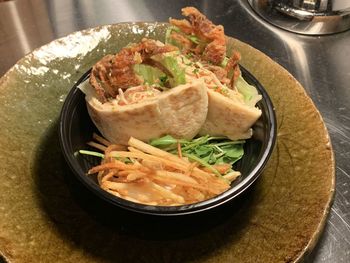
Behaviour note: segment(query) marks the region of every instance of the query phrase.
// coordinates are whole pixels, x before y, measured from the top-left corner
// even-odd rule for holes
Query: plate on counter
[[[79,77],[105,54],[113,53],[129,43],[138,41],[143,37],[163,39],[168,23],[122,23],[80,31],[54,41],[37,49],[22,59],[0,79],[0,172],[0,254],[9,262],[130,262],[293,262],[298,261],[314,247],[324,226],[334,193],[335,170],[333,152],[325,125],[318,111],[299,83],[282,67],[261,52],[236,39],[228,38],[228,51],[234,46],[242,55],[241,64],[255,76],[267,90],[274,104],[278,123],[278,136],[274,152],[263,174],[248,193],[243,196],[238,203],[217,212],[220,222],[195,232],[170,238],[152,238],[152,231],[142,236],[142,221],[132,222],[138,225],[136,235],[131,233],[132,224],[114,226],[101,220],[101,209],[91,197],[85,197],[71,179],[72,175],[61,153],[58,137],[58,118],[66,95]],[[161,229],[155,223],[154,232],[167,232],[166,227]]]

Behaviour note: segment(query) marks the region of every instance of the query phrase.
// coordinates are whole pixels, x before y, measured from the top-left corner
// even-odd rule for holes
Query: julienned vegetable
[[[89,143],[89,144],[104,150],[104,154],[91,151],[80,151],[80,153],[104,158],[101,164],[90,169],[87,174],[93,174],[97,173],[97,179],[101,187],[105,190],[117,196],[134,202],[152,205],[180,205],[202,201],[224,192],[230,187],[230,183],[240,174],[232,170],[230,164],[202,165],[202,161],[195,161],[200,158],[193,154],[187,154],[194,156],[190,159],[180,155],[175,155],[131,137],[128,143],[128,150],[122,150],[123,146],[106,143],[107,142],[100,137],[94,134],[94,138],[99,142]],[[178,144],[179,153],[181,152],[181,146]],[[215,169],[218,174],[214,173],[211,169]]]
[[[204,167],[206,167],[218,176],[222,176],[224,173],[218,171],[215,167],[215,165],[225,164],[229,165],[225,173],[232,172],[232,165],[240,159],[241,159],[244,153],[243,144],[244,146],[244,141],[232,141],[224,137],[219,137],[203,136],[192,140],[176,139],[169,135],[156,139],[150,141],[150,145],[151,145],[180,157],[187,157],[190,161],[195,162]],[[79,153],[104,158],[104,155],[98,152],[92,151],[80,150]]]

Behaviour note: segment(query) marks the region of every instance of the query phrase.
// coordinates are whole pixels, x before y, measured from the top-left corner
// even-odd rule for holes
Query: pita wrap
[[[209,134],[213,136],[226,136],[232,140],[245,139],[252,137],[252,126],[261,115],[261,110],[255,107],[236,100],[233,100],[209,88],[207,89],[208,95],[208,111],[206,120],[199,133],[203,135]]]
[[[81,88],[84,91],[89,115],[96,126],[105,138],[114,143],[123,144],[127,144],[128,139],[132,136],[141,140],[146,141],[166,135],[170,135],[176,138],[192,139],[196,135],[197,135],[207,116],[208,104],[207,88],[201,80],[178,86],[162,93],[156,97],[132,104],[122,106],[109,103],[101,103],[97,98],[93,88],[86,81]]]

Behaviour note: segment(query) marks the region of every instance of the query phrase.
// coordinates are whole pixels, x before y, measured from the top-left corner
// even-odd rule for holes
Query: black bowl
[[[61,147],[65,158],[70,167],[78,179],[83,184],[96,195],[114,206],[138,213],[161,216],[168,216],[192,214],[215,208],[234,199],[246,190],[259,176],[262,172],[273,150],[276,138],[276,117],[272,103],[267,93],[261,84],[245,69],[241,66],[242,75],[249,84],[254,85],[262,96],[262,100],[257,105],[262,111],[262,115],[253,127],[254,133],[253,137],[246,141],[244,148],[245,153],[242,159],[235,165],[235,169],[240,171],[242,175],[232,183],[231,188],[223,193],[208,200],[193,204],[178,206],[152,206],[135,203],[115,196],[101,189],[94,177],[85,175],[89,169],[100,161],[98,158],[80,155],[78,151],[87,148],[86,143],[91,140],[93,132],[98,132],[88,114],[85,101],[85,96],[77,86],[89,77],[90,71],[86,72],[73,87],[67,96],[62,109],[60,119],[60,127],[59,134]]]

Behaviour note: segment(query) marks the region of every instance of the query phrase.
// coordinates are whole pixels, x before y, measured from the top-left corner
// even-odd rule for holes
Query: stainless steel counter
[[[337,175],[335,200],[330,213],[325,230],[315,250],[309,257],[308,261],[317,263],[350,262],[350,129],[350,31],[333,35],[319,37],[299,35],[282,30],[265,23],[250,8],[245,0],[241,1],[203,1],[121,0],[117,1],[109,0],[96,1],[92,0],[20,0],[0,2],[0,76],[4,74],[16,61],[32,50],[52,40],[66,35],[72,32],[86,28],[104,24],[116,23],[124,21],[165,21],[171,16],[178,17],[181,7],[191,5],[197,6],[201,10],[216,23],[224,25],[226,34],[237,38],[252,45],[265,53],[283,66],[299,80],[313,100],[324,118],[330,134],[336,158],[336,169]]]

